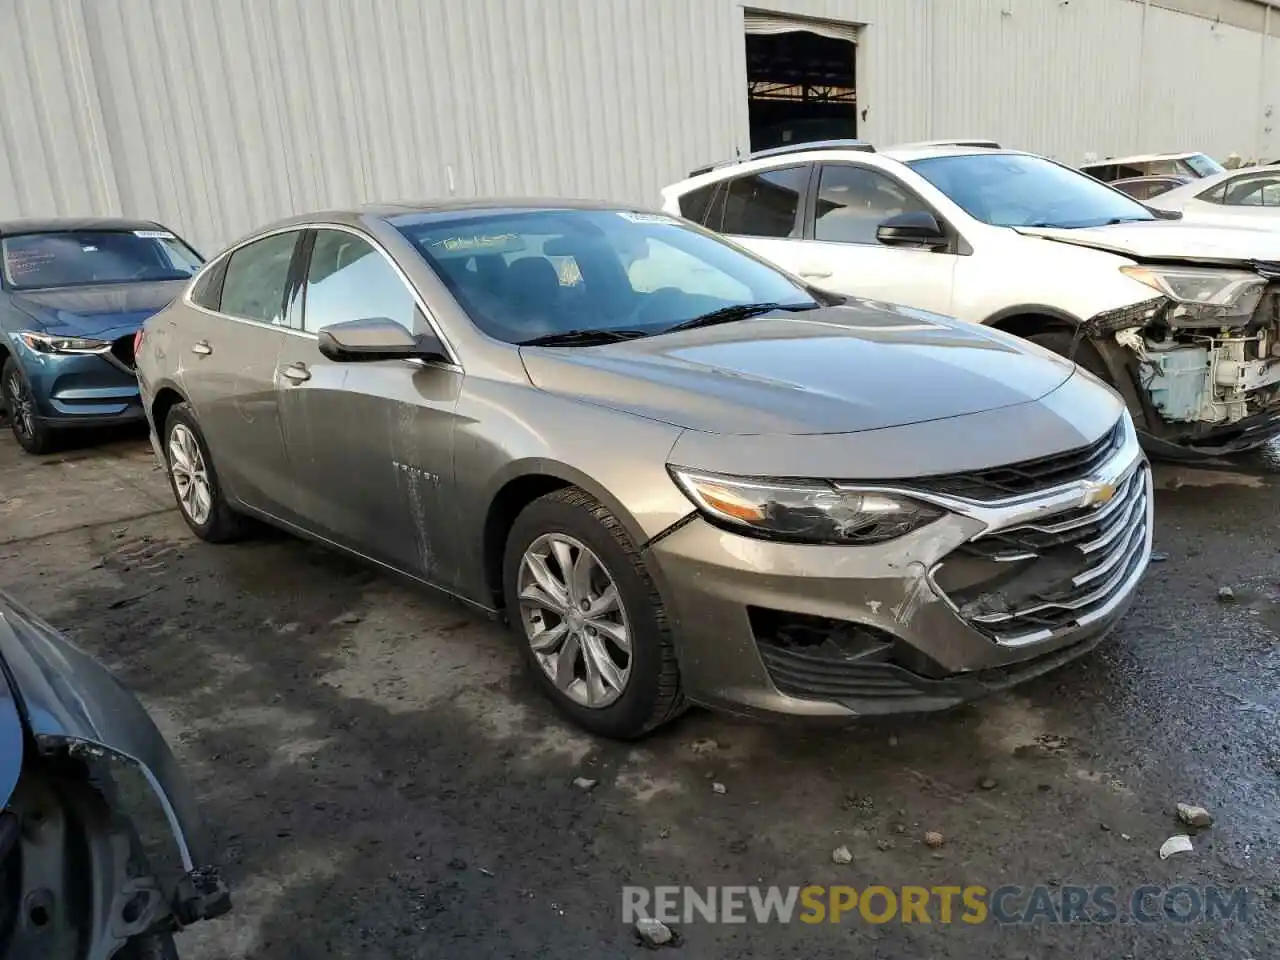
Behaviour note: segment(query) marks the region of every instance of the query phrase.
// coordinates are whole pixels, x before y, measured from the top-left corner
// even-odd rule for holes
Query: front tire
[[[0,387],[3,391],[5,408],[8,412],[11,430],[20,446],[29,453],[38,454],[53,452],[56,448],[56,433],[39,418],[32,387],[24,372],[13,357],[8,357],[0,371]]]
[[[531,502],[518,516],[508,536],[504,558],[504,586],[507,614],[535,682],[566,716],[590,732],[615,739],[635,739],[678,716],[686,707],[672,638],[662,601],[639,553],[624,527],[608,509],[582,490],[570,486]]]
[[[229,542],[244,536],[244,519],[231,508],[219,481],[205,441],[190,407],[185,402],[174,405],[165,420],[163,447],[169,480],[184,521],[200,539],[213,543]]]

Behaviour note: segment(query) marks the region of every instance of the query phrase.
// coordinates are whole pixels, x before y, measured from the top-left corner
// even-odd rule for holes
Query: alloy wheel
[[[582,542],[566,534],[554,533],[541,536],[526,549],[520,564],[517,585],[521,619],[528,642],[541,668],[558,689],[575,703],[595,710],[613,704],[626,689],[632,662],[631,637],[627,616],[615,581],[598,556]]]
[[[34,400],[21,374],[15,369],[11,373],[6,384],[7,404],[13,428],[25,439],[30,439],[35,434],[35,421]]]
[[[213,492],[206,465],[199,444],[191,430],[185,424],[177,423],[170,432],[168,446],[170,471],[181,508],[190,520],[198,526],[202,526],[209,521],[213,506]]]

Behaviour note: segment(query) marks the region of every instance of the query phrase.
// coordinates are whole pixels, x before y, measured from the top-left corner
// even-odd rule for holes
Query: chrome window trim
[[[357,228],[327,221],[316,221],[302,224],[292,224],[261,232],[239,242],[208,262],[191,279],[182,296],[183,305],[212,317],[261,328],[272,329],[310,340],[317,340],[317,334],[282,324],[269,324],[209,309],[192,301],[191,295],[204,273],[245,247],[261,240],[289,232],[303,233],[309,230],[330,229],[348,233],[363,239],[385,259],[410,291],[416,305],[447,352],[449,360],[435,364],[422,360],[404,361],[414,365],[426,367],[438,367],[462,372],[463,368],[452,344],[444,333],[434,314],[428,308],[424,298],[405,272],[377,238]]]

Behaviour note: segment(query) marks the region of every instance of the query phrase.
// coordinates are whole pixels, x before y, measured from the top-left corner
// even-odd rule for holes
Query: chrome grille
[[[1148,559],[1150,536],[1150,471],[1143,463],[1119,485],[1116,495],[1104,504],[1064,511],[1042,520],[988,533],[957,548],[953,556],[975,559],[991,566],[1034,571],[1036,565],[1068,556],[1074,560],[1070,572],[1058,580],[1005,603],[998,587],[967,597],[955,595],[949,597],[962,617],[975,627],[1003,644],[1018,645],[1048,638],[1063,630],[1081,627],[1105,615],[1118,597],[1128,590]]]
[[[1113,428],[1091,444],[1068,452],[971,472],[913,478],[910,485],[929,492],[981,501],[987,501],[1042,491],[1087,475],[1113,456],[1124,442],[1123,421],[1117,421]]]

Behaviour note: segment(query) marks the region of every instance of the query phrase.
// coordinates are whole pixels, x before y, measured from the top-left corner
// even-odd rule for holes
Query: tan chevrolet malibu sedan
[[[1068,361],[996,331],[901,307],[832,297],[682,219],[635,209],[563,201],[384,206],[301,217],[268,227],[211,259],[174,303],[148,321],[135,351],[145,409],[184,518],[199,538],[230,541],[252,517],[363,557],[507,618],[542,690],[579,725],[608,737],[638,737],[696,703],[742,712],[836,718],[945,708],[1048,670],[1094,647],[1124,612],[1149,560],[1152,527],[1149,471],[1120,398]]]

